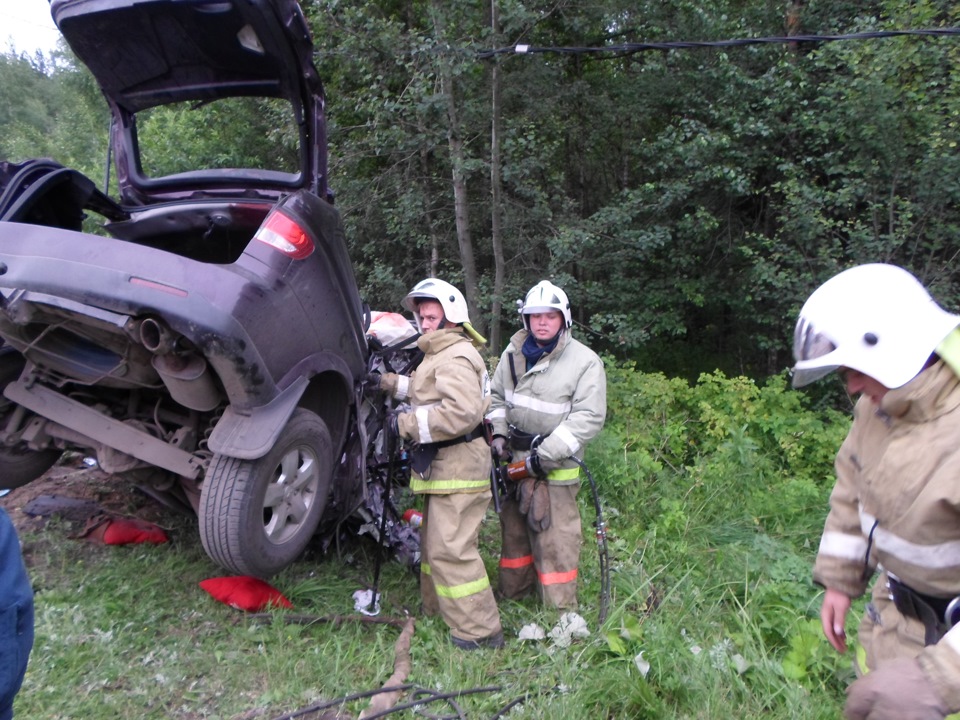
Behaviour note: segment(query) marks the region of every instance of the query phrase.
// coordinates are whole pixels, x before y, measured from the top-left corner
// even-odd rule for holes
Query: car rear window
[[[187,102],[169,104],[141,112],[137,116],[137,133],[142,171],[147,178],[155,178],[210,169],[249,169],[277,171],[294,174],[299,172],[299,133],[292,106],[283,99],[253,97],[231,97],[205,103]]]

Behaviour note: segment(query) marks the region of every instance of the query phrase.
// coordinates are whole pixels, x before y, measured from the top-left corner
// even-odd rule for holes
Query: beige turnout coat
[[[886,584],[888,571],[919,593],[940,597],[960,596],[960,377],[941,360],[903,387],[887,392],[878,408],[868,397],[862,397],[856,405],[853,425],[836,458],[837,479],[814,570],[814,579],[824,586],[857,598],[865,592],[871,570],[881,571],[859,632],[866,668],[874,668],[891,658],[916,656],[952,710],[960,709],[960,626],[955,627],[935,645],[924,648],[924,626],[917,620],[905,617],[893,606]]]
[[[540,434],[545,438],[537,450],[541,458],[558,463],[559,468],[548,473],[549,482],[557,484],[578,484],[579,468],[569,457],[582,454],[585,445],[599,433],[603,426],[606,414],[606,380],[602,361],[593,351],[564,331],[554,351],[544,357],[528,372],[521,349],[529,332],[522,329],[513,336],[494,373],[493,386],[493,401],[487,418],[492,422],[494,435],[508,436],[510,425],[530,434]],[[514,386],[511,363],[517,378]]]
[[[460,327],[433,331],[419,338],[417,345],[426,355],[411,378],[400,377],[395,395],[400,400],[409,398],[413,411],[398,416],[398,430],[402,437],[421,444],[449,441],[464,436],[481,425],[490,402],[489,377],[482,358]],[[481,437],[471,441],[440,448],[435,458],[421,478],[415,472],[411,481],[411,489],[418,493],[481,492],[490,488],[491,455],[485,440]]]

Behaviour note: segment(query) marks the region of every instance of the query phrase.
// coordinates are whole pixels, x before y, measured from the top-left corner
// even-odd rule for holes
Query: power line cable
[[[650,51],[663,51],[698,48],[723,48],[758,45],[809,43],[820,43],[855,40],[866,40],[910,36],[933,37],[960,35],[960,28],[956,27],[878,31],[832,35],[806,35],[776,36],[708,41],[679,41],[623,43],[613,45],[569,47],[518,45],[478,51],[476,56],[486,59],[500,55],[553,54],[608,56],[600,59],[607,59]]]

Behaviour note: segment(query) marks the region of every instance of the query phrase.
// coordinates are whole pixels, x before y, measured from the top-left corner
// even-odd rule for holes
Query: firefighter
[[[582,453],[584,447],[602,428],[606,413],[606,381],[602,360],[590,349],[571,336],[571,306],[563,289],[543,280],[529,290],[519,310],[524,327],[512,337],[497,366],[492,383],[492,406],[487,418],[491,423],[493,436],[491,447],[494,457],[525,462],[528,478],[518,482],[502,503],[501,521],[502,541],[498,589],[504,598],[518,599],[536,592],[545,606],[566,609],[577,608],[577,579],[582,532],[576,496],[580,486],[580,467],[570,458]]]
[[[960,709],[960,593],[960,319],[940,308],[916,278],[901,268],[883,264],[867,264],[843,271],[819,287],[804,304],[795,331],[793,385],[798,388],[837,370],[850,395],[857,395],[853,423],[835,461],[837,479],[814,567],[814,581],[825,588],[820,617],[827,641],[839,652],[846,652],[845,624],[852,599],[865,594],[871,576],[877,576],[859,628],[856,667],[859,678],[849,687],[844,716],[855,720],[939,720]]]
[[[13,701],[23,681],[34,638],[34,603],[32,589],[23,562],[19,540],[12,522],[4,510],[0,508],[0,590],[0,720],[10,720],[13,716]]]
[[[469,323],[468,309],[463,294],[452,284],[430,277],[417,284],[404,299],[403,305],[413,313],[421,336],[416,342],[425,357],[411,376],[388,373],[370,379],[380,390],[411,404],[411,411],[394,415],[391,424],[397,436],[411,442],[411,491],[424,496],[423,517],[421,528],[421,593],[424,613],[430,615],[440,614],[451,630],[452,643],[465,650],[503,647],[504,639],[497,605],[478,547],[479,527],[492,498],[490,487],[491,460],[482,422],[490,403],[489,378],[483,359],[466,334],[476,335]]]

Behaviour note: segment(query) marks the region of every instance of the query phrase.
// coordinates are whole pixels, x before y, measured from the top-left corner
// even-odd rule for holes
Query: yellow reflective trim
[[[547,476],[548,480],[564,481],[571,480],[575,480],[579,478],[579,467],[572,468],[562,468],[550,471]]]
[[[936,348],[936,352],[955,373],[960,377],[960,329],[954,329],[951,333],[947,335]]]
[[[414,477],[411,480],[410,487],[413,492],[440,491],[451,491],[483,489],[489,487],[490,482],[489,479],[477,480],[425,480]]]
[[[860,675],[866,675],[869,671],[866,659],[866,652],[863,646],[858,644],[856,648],[855,657],[856,657],[855,661]]]
[[[482,591],[490,587],[489,578],[486,576],[475,581],[454,586],[449,586],[435,585],[437,595],[443,597],[453,599],[458,599],[472,595]]]
[[[421,573],[427,575],[431,575],[431,570],[429,564],[425,562],[421,562],[420,567]]]

